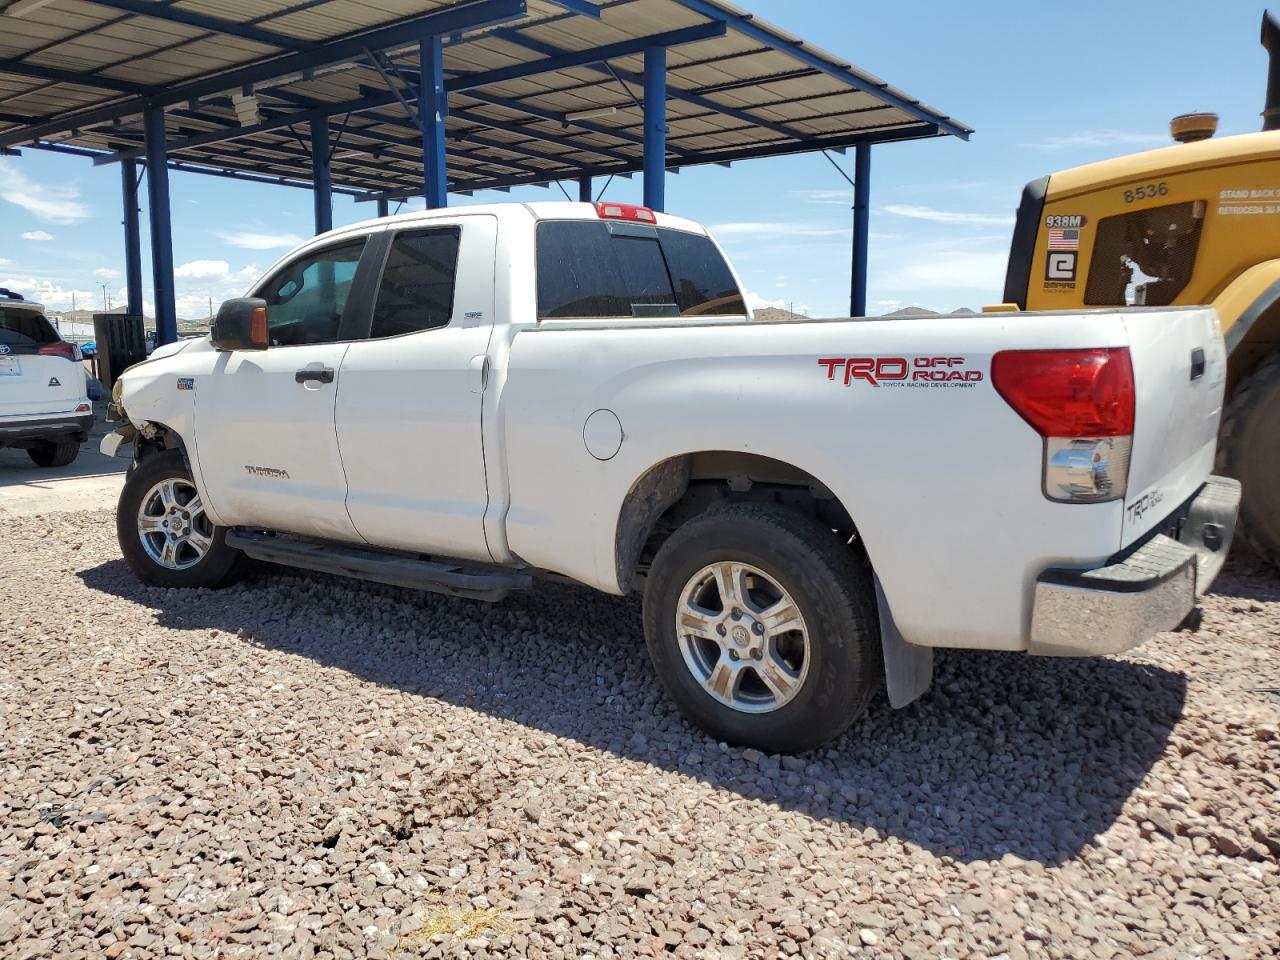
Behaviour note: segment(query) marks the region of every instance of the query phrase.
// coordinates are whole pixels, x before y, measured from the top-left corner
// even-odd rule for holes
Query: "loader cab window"
[[[365,244],[363,239],[309,253],[286,265],[262,285],[257,295],[266,301],[268,309],[268,331],[271,347],[334,342],[338,340],[341,321]]]
[[[1171,304],[1191,280],[1204,218],[1205,201],[1194,201],[1133,212],[1101,219],[1098,224],[1085,294],[1085,304],[1098,306],[1165,306]]]
[[[595,221],[543,221],[537,228],[537,281],[539,318],[593,319],[733,315],[745,316],[746,307],[723,257],[707,237],[648,225]]]

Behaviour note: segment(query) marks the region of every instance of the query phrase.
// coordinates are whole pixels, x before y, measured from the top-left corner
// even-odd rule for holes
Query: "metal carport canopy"
[[[882,81],[720,0],[0,0],[0,154],[31,147],[121,163],[129,313],[141,313],[142,293],[137,199],[140,162],[146,166],[158,340],[176,337],[168,169],[312,188],[317,233],[330,228],[333,191],[380,203],[422,194],[430,206],[444,206],[448,194],[576,179],[581,199],[592,198],[592,177],[644,173],[644,203],[663,210],[665,171],[692,165],[849,147],[857,149],[851,311],[865,312],[870,147],[878,143],[951,135],[967,139],[972,130]]]
[[[332,184],[344,192],[409,196],[422,190],[422,138],[416,119],[419,45],[412,18],[471,10],[492,23],[472,30],[443,21],[443,66],[447,96],[448,189],[462,191],[639,171],[643,166],[643,50],[667,47],[666,168],[950,134],[968,138],[969,128],[854,67],[719,0],[527,0],[484,0],[463,4],[413,0],[177,0],[11,0],[0,11],[0,147],[72,147],[120,158],[143,158],[142,112],[148,103],[164,105],[169,159],[176,166],[311,184],[310,127],[317,119],[330,119]]]

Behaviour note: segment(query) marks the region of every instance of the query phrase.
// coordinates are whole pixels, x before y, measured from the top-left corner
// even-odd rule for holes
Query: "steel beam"
[[[578,178],[578,183],[579,201],[589,203],[593,200],[592,192],[593,184],[593,178],[589,175],[583,175]]]
[[[727,29],[724,23],[717,21],[637,38],[579,51],[564,50],[530,40],[517,33],[520,38],[517,42],[531,49],[544,51],[548,47],[556,52],[544,59],[490,70],[455,75],[447,80],[445,85],[450,92],[462,91],[555,71],[601,63],[616,58],[639,55],[654,47],[670,47],[712,39],[724,36]],[[500,36],[506,40],[512,31],[502,31]]]
[[[247,22],[227,20],[179,7],[175,4],[158,4],[153,0],[88,0],[95,5],[110,8],[140,16],[177,23],[253,41],[287,50],[296,50],[316,47],[316,43],[255,26]]]
[[[16,60],[0,60],[0,73],[65,84],[107,90],[119,93],[140,95],[146,92],[147,88],[139,84],[87,72],[65,70]]]
[[[643,190],[644,206],[657,211],[664,210],[665,196],[666,128],[666,47],[652,47],[644,50],[644,93],[643,104],[644,112]]]
[[[871,144],[859,143],[855,148],[853,228],[851,276],[851,296],[850,315],[856,317],[866,316],[869,231],[870,177]]]
[[[276,56],[189,82],[175,84],[153,92],[146,98],[134,97],[103,105],[67,112],[20,130],[0,134],[0,148],[17,145],[67,131],[142,113],[150,105],[163,107],[362,57],[365,50],[385,49],[418,42],[425,37],[438,36],[507,21],[524,15],[527,9],[525,0],[472,0],[419,15],[400,19],[391,24],[346,34],[307,50]]]
[[[548,0],[552,3],[572,13],[588,16],[597,20],[601,18],[601,8],[586,0]]]
[[[935,125],[908,121],[893,129],[881,130],[868,135],[852,135],[815,140],[811,143],[788,142],[768,144],[743,152],[727,150],[700,153],[694,162],[670,160],[673,169],[712,164],[721,165],[750,159],[788,155],[826,150],[840,150],[860,144],[884,143],[942,135]],[[479,191],[489,189],[509,189],[521,186],[541,186],[570,175],[563,171],[549,171],[539,175],[469,181],[456,185],[455,190]],[[632,170],[618,164],[602,164],[582,167],[573,171],[574,176],[589,175],[595,177],[631,177]],[[389,190],[355,198],[359,202],[382,196],[395,200],[417,195],[414,191]]]
[[[144,128],[146,137],[148,205],[157,345],[174,342],[177,338],[169,186],[165,134],[165,119],[163,107],[159,105],[149,105],[144,114]]]
[[[696,93],[673,87],[668,89],[668,97],[692,104],[706,110],[732,117],[746,123],[766,129],[792,139],[805,140],[806,135],[782,124],[772,122],[743,110],[726,105]],[[521,32],[509,29],[497,29],[491,34],[510,43],[554,57],[569,53],[552,44],[525,35]],[[612,67],[587,62],[586,69],[637,85],[643,84],[643,76]],[[652,42],[654,38],[640,38],[643,43],[646,39]]]
[[[420,79],[418,112],[422,127],[424,182],[424,195],[427,209],[447,207],[447,168],[445,122],[449,111],[443,69],[443,49],[441,39],[438,35],[420,41],[419,49]]]
[[[310,149],[312,165],[315,234],[325,233],[332,229],[332,188],[330,162],[329,123],[328,118],[321,116],[312,119],[310,129]]]
[[[389,201],[384,197],[380,196],[376,198],[376,205],[377,217],[382,218],[389,216]]]
[[[138,163],[131,161],[121,164],[121,173],[125,259],[125,273],[127,296],[127,313],[133,315],[143,314],[143,299],[138,192]]]
[[[540,41],[516,41],[536,52],[554,51],[544,59],[493,71],[475,72],[443,80],[445,91],[467,91],[468,96],[505,107],[510,101],[473,91],[475,86],[501,82],[575,66],[589,65],[617,57],[637,55],[654,46],[674,46],[724,35],[727,27],[715,22],[582,51],[565,51]],[[381,108],[394,104],[402,97],[410,101],[417,99],[412,89],[368,95],[354,101],[310,106],[294,114],[284,114],[252,125],[196,134],[172,143],[170,149],[177,151],[230,139],[236,139],[306,121],[318,111],[330,116]],[[639,142],[633,135],[586,122],[566,121],[564,117],[531,107],[511,107],[528,113],[627,141]],[[740,112],[699,99],[701,105],[737,117]],[[747,122],[768,127],[768,122],[743,114]],[[131,159],[136,151],[122,151],[116,159]],[[777,131],[789,136],[798,136],[795,132],[779,126]],[[689,100],[689,95],[672,91],[671,96]],[[635,75],[623,72],[622,76],[641,82]],[[0,147],[7,145],[5,136],[0,135]],[[592,68],[608,74],[608,67]],[[14,143],[22,142],[22,136],[14,136]],[[419,109],[424,115],[428,112],[419,103]],[[100,162],[111,162],[111,157],[104,157]],[[479,0],[483,2],[500,2],[496,0]]]
[[[710,0],[675,0],[681,5],[708,18],[731,26],[735,32],[740,33],[774,50],[781,52],[854,88],[872,95],[892,105],[923,122],[935,124],[943,131],[965,140],[969,138],[971,130],[965,126],[933,112],[918,103],[891,91],[888,85],[859,76],[847,65],[835,64],[805,47],[804,43],[781,37],[757,23],[752,15],[733,12]]]

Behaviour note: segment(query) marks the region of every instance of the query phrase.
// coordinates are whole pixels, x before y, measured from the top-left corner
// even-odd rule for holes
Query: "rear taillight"
[[[1122,498],[1126,488],[1134,422],[1135,387],[1129,350],[1123,347],[1074,350],[999,351],[992,359],[992,381],[999,394],[1044,438],[1043,493],[1052,500],[1067,502],[1097,502]]]
[[[38,351],[40,355],[55,356],[60,356],[72,361],[79,361],[83,359],[79,347],[71,343],[61,341],[40,346]]]
[[[597,202],[596,207],[598,216],[603,219],[611,219],[656,224],[656,215],[652,209],[637,205],[603,202]]]

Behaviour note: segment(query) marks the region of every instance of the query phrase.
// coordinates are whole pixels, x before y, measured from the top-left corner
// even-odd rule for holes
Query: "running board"
[[[262,561],[365,580],[489,602],[501,601],[511,590],[530,588],[533,581],[532,575],[500,568],[471,567],[451,561],[418,559],[409,554],[386,552],[343,544],[302,539],[290,536],[236,529],[227,533],[226,544],[242,551],[248,556]]]

